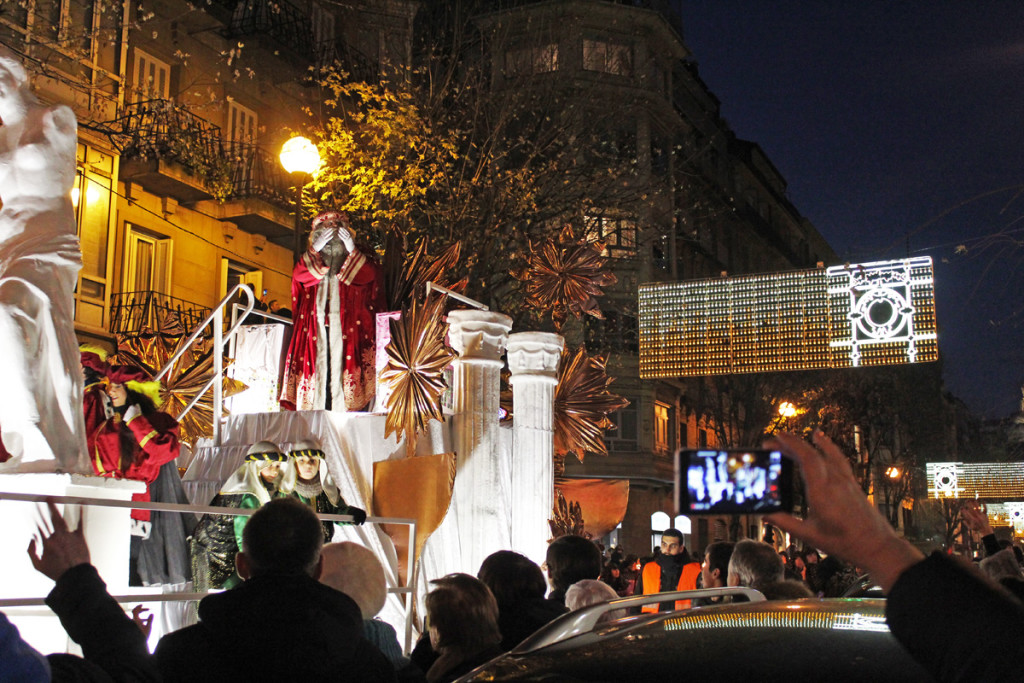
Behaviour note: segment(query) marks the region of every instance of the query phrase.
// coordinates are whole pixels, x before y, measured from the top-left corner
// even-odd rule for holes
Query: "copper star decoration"
[[[608,387],[614,379],[607,375],[605,358],[588,356],[585,348],[581,347],[573,353],[563,350],[559,368],[559,380],[555,390],[554,407],[554,445],[556,454],[574,453],[582,463],[586,452],[608,455],[603,438],[603,431],[615,425],[608,419],[609,414],[630,404],[628,400],[609,391]]]
[[[607,257],[603,256],[605,243],[577,238],[571,226],[566,225],[556,239],[548,238],[536,249],[531,241],[527,268],[510,273],[514,277],[526,284],[526,304],[544,313],[550,312],[556,329],[560,331],[570,312],[578,319],[584,314],[603,319],[595,297],[603,295],[602,288],[615,283],[618,279],[607,267]]]
[[[429,281],[461,294],[467,283],[465,279],[455,282],[448,279],[447,275],[454,270],[459,260],[461,247],[459,241],[451,244],[435,257],[428,254],[429,241],[426,237],[420,241],[410,255],[406,254],[405,241],[401,234],[393,228],[388,234],[385,248],[384,267],[389,310],[393,311],[406,309],[414,298],[422,301],[425,297],[425,284]]]
[[[385,425],[385,438],[393,433],[406,438],[408,455],[414,454],[417,435],[432,418],[443,422],[441,397],[446,385],[443,378],[443,370],[454,361],[455,355],[445,344],[444,339],[447,326],[443,319],[446,296],[432,297],[424,305],[414,299],[408,310],[404,311],[400,319],[392,321],[391,340],[387,348],[388,364],[381,374],[381,381],[388,384],[391,392],[386,401],[387,413]]]
[[[178,420],[181,441],[191,445],[199,438],[212,436],[213,415],[214,411],[212,390],[208,390],[189,412],[182,416],[185,407],[203,390],[213,377],[213,357],[208,341],[199,340],[180,357],[161,381],[161,410]],[[187,339],[174,320],[163,320],[158,330],[145,329],[138,333],[118,338],[117,362],[141,367],[153,378],[157,375]],[[222,379],[224,398],[246,390],[247,385],[224,375]],[[225,359],[225,370],[230,363]]]

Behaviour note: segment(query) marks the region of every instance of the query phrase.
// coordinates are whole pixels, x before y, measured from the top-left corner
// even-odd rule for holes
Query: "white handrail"
[[[171,358],[154,380],[159,381],[166,375],[177,360],[189,349],[209,324],[213,321],[214,341],[212,349],[214,366],[213,377],[179,415],[178,419],[186,415],[212,385],[214,410],[212,439],[214,447],[221,447],[221,424],[223,416],[223,351],[226,339],[231,340],[240,326],[241,320],[234,322],[225,334],[223,328],[224,319],[223,310],[235,297],[238,292],[244,292],[248,300],[242,319],[254,309],[255,297],[250,285],[243,283],[236,284],[195,330],[181,347]]]
[[[153,511],[241,516],[252,516],[258,509],[231,508],[220,506],[206,506],[117,500],[80,496],[57,496],[0,491],[0,500],[5,500],[32,503],[44,503],[51,500],[56,504],[90,505],[100,507],[143,509]],[[387,593],[405,595],[405,621],[404,650],[407,654],[411,648],[413,602],[415,598],[415,559],[413,550],[416,546],[417,523],[416,519],[368,516],[364,522],[376,524],[401,524],[409,527],[407,570],[407,586],[388,587]],[[118,603],[166,601],[184,601],[199,600],[209,594],[219,591],[201,592],[144,593],[113,596]],[[45,606],[45,598],[14,598],[0,599],[0,610],[15,607]],[[351,522],[355,519],[350,515],[316,513],[320,521]]]

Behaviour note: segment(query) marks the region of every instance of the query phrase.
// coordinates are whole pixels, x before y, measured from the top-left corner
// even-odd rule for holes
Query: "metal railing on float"
[[[0,491],[0,500],[45,504],[48,500],[61,505],[77,505],[148,510],[152,511],[239,516],[252,516],[258,509],[229,508],[209,505],[190,505],[133,501],[124,501],[78,496],[49,496]],[[405,604],[404,652],[410,652],[412,633],[412,613],[415,594],[414,553],[410,552],[407,563],[408,586],[388,585],[387,590],[389,594],[403,595]],[[139,603],[196,601],[221,590],[201,592],[142,592],[123,595],[111,595],[120,604]],[[416,519],[367,516],[365,523],[405,525],[409,527],[409,548],[415,548],[417,525]],[[9,608],[46,606],[45,597],[0,598],[0,612]],[[317,514],[319,520],[333,522],[353,522],[351,515]],[[382,557],[382,564],[388,565]]]
[[[221,301],[194,331],[154,379],[159,382],[170,370],[181,356],[192,347],[196,340],[201,337],[207,325],[213,323],[213,345],[211,350],[213,358],[213,373],[211,378],[176,419],[180,421],[206,393],[213,386],[213,409],[212,446],[221,447],[221,424],[223,420],[223,352],[226,342],[233,338],[247,315],[254,310],[255,296],[249,284],[239,283],[233,287]],[[225,333],[224,329],[224,309],[236,299],[236,295],[243,292],[248,301],[241,319],[235,320]]]

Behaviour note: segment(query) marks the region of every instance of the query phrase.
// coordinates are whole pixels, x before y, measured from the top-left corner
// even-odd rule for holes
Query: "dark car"
[[[554,620],[513,650],[459,679],[460,683],[472,681],[578,681],[582,682],[675,681],[691,677],[714,681],[786,681],[928,681],[933,679],[902,648],[886,627],[884,599],[805,599],[793,601],[765,601],[760,593],[747,589],[711,589],[616,600],[578,610]],[[739,593],[750,601],[627,617],[606,621],[601,618],[610,612],[671,599],[732,595]]]

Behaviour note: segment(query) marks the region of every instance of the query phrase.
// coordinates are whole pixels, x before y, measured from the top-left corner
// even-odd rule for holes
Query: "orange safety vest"
[[[653,594],[661,592],[661,568],[654,560],[645,564],[642,571],[643,589],[644,595]],[[676,590],[695,590],[697,586],[697,578],[701,572],[701,563],[693,562],[684,565],[680,577]],[[691,608],[691,600],[677,600],[674,608],[678,610]],[[642,606],[642,612],[658,612],[659,603]]]

